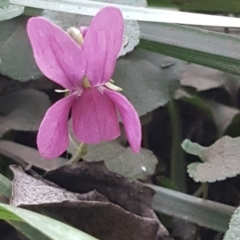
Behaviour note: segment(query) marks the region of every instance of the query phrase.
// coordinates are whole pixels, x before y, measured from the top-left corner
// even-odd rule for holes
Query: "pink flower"
[[[107,7],[99,11],[84,34],[84,40],[81,45],[76,42],[65,32],[49,21],[41,17],[34,17],[29,20],[27,26],[27,31],[33,50],[34,57],[39,68],[46,77],[59,84],[63,87],[70,90],[70,95],[56,102],[47,112],[40,126],[37,138],[37,143],[40,153],[46,158],[54,158],[62,154],[67,148],[69,143],[68,126],[68,117],[71,110],[73,131],[76,138],[81,142],[92,144],[96,144],[102,141],[109,141],[118,137],[120,133],[117,111],[119,112],[122,120],[129,143],[133,151],[137,153],[140,149],[141,135],[141,126],[137,113],[129,101],[121,94],[110,89],[105,86],[112,77],[116,63],[117,58],[122,45],[123,37],[123,19],[120,11],[116,8],[111,7]]]

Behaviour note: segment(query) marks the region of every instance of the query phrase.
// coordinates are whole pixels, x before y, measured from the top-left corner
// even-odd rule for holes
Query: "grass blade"
[[[213,68],[235,74],[240,75],[240,57],[239,53],[240,39],[239,37],[214,32],[195,28],[177,25],[167,24],[145,23],[141,22],[140,25],[142,36],[140,43],[140,47],[152,51],[157,52],[190,62]]]
[[[199,198],[175,191],[153,185],[147,185],[156,191],[156,194],[153,201],[153,207],[155,211],[168,215],[177,217],[204,227],[209,228],[221,232],[225,232],[228,228],[228,224],[233,213],[235,209],[234,207],[204,199]]]

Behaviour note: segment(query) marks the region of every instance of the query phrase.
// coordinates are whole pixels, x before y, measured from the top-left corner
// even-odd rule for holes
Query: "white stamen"
[[[110,82],[108,82],[104,85],[111,90],[116,91],[122,91],[123,89],[113,84],[109,81]]]
[[[54,91],[58,93],[64,93],[70,91],[67,89],[55,89]]]

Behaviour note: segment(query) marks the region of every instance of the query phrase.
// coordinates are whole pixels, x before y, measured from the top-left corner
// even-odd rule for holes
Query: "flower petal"
[[[68,117],[70,109],[76,99],[76,96],[72,95],[64,98],[55,103],[52,107],[48,109],[42,122],[40,126],[37,138],[37,143],[39,151],[42,156],[46,158],[54,158],[60,156],[67,148],[69,143],[68,128]]]
[[[118,55],[122,46],[123,40],[123,32],[124,24],[122,15],[119,9],[112,7],[106,7],[99,11],[97,15],[93,19],[89,27],[84,40],[83,47],[87,60],[87,64],[86,75],[92,84],[92,86],[97,86],[102,85],[110,80],[111,76],[112,77]]]
[[[126,134],[128,140],[131,147],[134,152],[139,152],[141,147],[142,132],[141,131],[141,124],[138,115],[136,111],[132,105],[122,94],[106,89],[105,88],[104,92],[115,104],[121,116]]]
[[[86,59],[83,51],[81,47],[65,32],[57,26],[52,23],[46,19],[42,17],[34,17],[30,18],[27,24],[27,30],[28,34],[33,50],[35,60],[39,68],[45,76],[64,87],[71,90],[77,87],[82,86],[81,82],[86,70]]]
[[[99,143],[102,141],[109,141],[116,138],[120,135],[120,131],[119,126],[116,109],[114,104],[107,96],[100,92],[97,88],[90,89],[84,90],[83,94],[78,99],[74,104],[72,110],[73,131],[79,141],[84,143],[95,144]]]
[[[81,26],[79,29],[80,31],[83,36],[83,38],[84,38],[88,30],[88,27],[86,26]]]

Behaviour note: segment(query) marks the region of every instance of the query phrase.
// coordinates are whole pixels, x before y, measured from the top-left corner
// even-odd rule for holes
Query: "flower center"
[[[75,27],[70,27],[67,31],[71,38],[75,40],[75,41],[78,45],[82,46],[82,45],[84,41],[83,36],[79,29]],[[104,85],[109,89],[115,91],[122,91],[123,89],[113,84],[115,82],[111,79]],[[86,76],[84,76],[83,83],[83,87],[87,89],[90,88],[92,88],[91,84],[89,80]]]
[[[86,88],[91,88],[92,87],[90,82],[86,76],[85,76],[83,80],[83,87]]]

